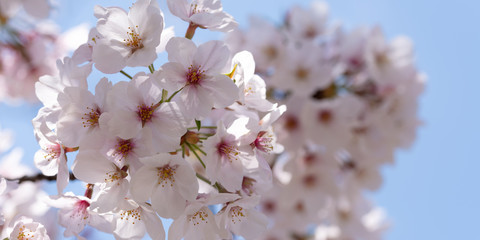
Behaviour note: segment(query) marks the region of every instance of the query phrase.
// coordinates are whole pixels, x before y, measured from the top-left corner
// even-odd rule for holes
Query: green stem
[[[130,79],[132,79],[132,77],[128,74],[122,70],[119,72],[121,73]]]
[[[202,154],[206,156],[207,155],[200,147],[195,144],[191,144],[194,148],[201,152]]]
[[[214,126],[202,126],[200,128],[211,129],[215,129],[218,127]],[[190,130],[194,130],[198,128],[196,127],[191,127],[186,129]]]
[[[167,100],[168,95],[168,91],[164,89],[162,89],[162,96],[161,101],[164,102]]]
[[[221,193],[231,193],[225,189],[222,185],[217,182],[216,182],[214,186],[216,187],[220,194]]]
[[[148,66],[150,72],[153,73],[154,73],[155,69],[153,63],[152,64]]]
[[[201,160],[200,156],[197,154],[195,150],[189,143],[185,142],[185,143],[187,146],[191,151],[197,158],[200,162],[205,169],[206,167],[205,163]]]
[[[181,146],[182,150],[182,158],[185,158],[185,146],[183,145]]]
[[[205,177],[198,173],[196,173],[197,178],[198,178],[206,183],[210,185],[212,185],[210,181]]]
[[[182,90],[183,90],[184,87],[182,87],[182,88],[173,93],[167,100],[166,102],[170,102],[173,97],[179,92]]]

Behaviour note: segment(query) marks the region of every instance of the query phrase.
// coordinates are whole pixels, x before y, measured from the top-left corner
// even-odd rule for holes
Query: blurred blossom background
[[[417,133],[417,139],[410,149],[396,152],[396,164],[383,169],[384,182],[380,191],[368,194],[375,204],[385,209],[391,225],[384,237],[391,240],[418,239],[470,239],[475,236],[478,223],[480,195],[477,185],[480,160],[476,151],[480,129],[480,80],[478,76],[480,49],[480,16],[478,12],[480,1],[460,0],[455,2],[402,0],[336,0],[326,2],[329,6],[329,19],[327,24],[341,23],[348,30],[363,26],[367,27],[380,26],[388,40],[400,35],[409,37],[415,45],[416,64],[419,70],[428,76],[425,91],[420,100],[419,116],[424,122]],[[12,129],[15,135],[15,146],[24,150],[23,162],[33,165],[33,155],[39,148],[32,131],[31,120],[40,108],[40,104],[7,105],[0,102],[0,125],[2,129]],[[225,0],[221,1],[226,11],[238,21],[240,28],[247,29],[250,15],[256,15],[279,24],[283,21],[286,12],[292,5],[309,6],[310,0],[249,0],[237,1]],[[89,0],[78,1],[58,0],[50,19],[60,25],[61,33],[81,24],[91,27],[95,26],[96,20],[93,14],[93,5],[111,6],[117,5],[127,9],[133,1]],[[169,14],[165,1],[159,0],[160,6],[164,13],[166,27],[174,25],[176,36],[183,36],[188,25]],[[199,43],[215,38],[223,38],[221,33],[198,30],[193,40]],[[80,42],[87,41],[88,31],[74,38]],[[98,79],[104,75],[95,70],[90,79]],[[125,79],[120,76],[112,78],[112,82]],[[53,184],[51,194],[55,193]]]

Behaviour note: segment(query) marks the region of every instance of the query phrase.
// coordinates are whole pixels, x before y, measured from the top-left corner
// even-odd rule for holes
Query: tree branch
[[[49,181],[56,181],[57,175],[51,176],[47,176],[41,173],[38,173],[38,174],[31,176],[24,176],[20,178],[14,179],[10,179],[6,178],[6,180],[11,181],[15,181],[19,183],[20,184],[24,182],[30,181],[31,182],[35,182],[44,180]],[[72,172],[71,173],[70,171],[69,176],[70,181],[77,180],[75,176],[74,176]]]

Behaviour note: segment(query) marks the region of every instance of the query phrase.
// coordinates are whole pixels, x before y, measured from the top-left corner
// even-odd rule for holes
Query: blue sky
[[[411,149],[398,151],[397,163],[384,169],[385,181],[381,190],[371,195],[374,201],[386,209],[393,225],[384,239],[395,240],[435,239],[439,240],[456,239],[470,239],[475,236],[480,214],[480,196],[477,184],[480,180],[477,173],[480,168],[480,159],[476,150],[480,128],[480,92],[480,81],[479,77],[480,63],[480,16],[478,12],[480,2],[469,0],[447,1],[389,0],[332,0],[327,2],[330,6],[330,21],[340,20],[348,27],[381,25],[389,39],[398,35],[408,35],[415,43],[417,65],[420,70],[428,75],[426,90],[420,101],[420,115],[426,124],[419,129],[417,140]],[[36,114],[37,106],[25,106],[14,108],[1,104],[0,109],[0,125],[4,128],[10,128],[16,131],[16,144],[25,149],[25,160],[31,159],[38,146],[33,136],[30,121]],[[224,8],[237,19],[241,26],[246,27],[249,14],[261,15],[278,22],[287,8],[293,4],[308,5],[310,1],[252,0],[235,1],[224,0]],[[96,3],[105,6],[117,4],[127,7],[132,1],[87,0],[81,1],[59,0],[59,10],[54,19],[59,22],[63,30],[81,23],[87,22],[94,27],[93,7]],[[161,6],[165,13],[167,26],[174,24],[181,35],[187,25],[173,19],[168,13],[164,0],[160,0]],[[204,31],[197,38],[201,39],[219,35]]]

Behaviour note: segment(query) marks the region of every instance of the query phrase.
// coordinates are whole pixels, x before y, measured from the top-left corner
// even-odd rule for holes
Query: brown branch
[[[41,173],[38,173],[38,174],[31,176],[24,176],[20,178],[12,179],[5,178],[7,179],[5,180],[11,181],[15,181],[19,183],[20,184],[27,181],[32,182],[43,181],[41,180],[50,181],[56,181],[57,175],[51,176],[47,176]],[[69,174],[69,177],[70,181],[77,180],[77,179],[73,174],[71,171]]]

